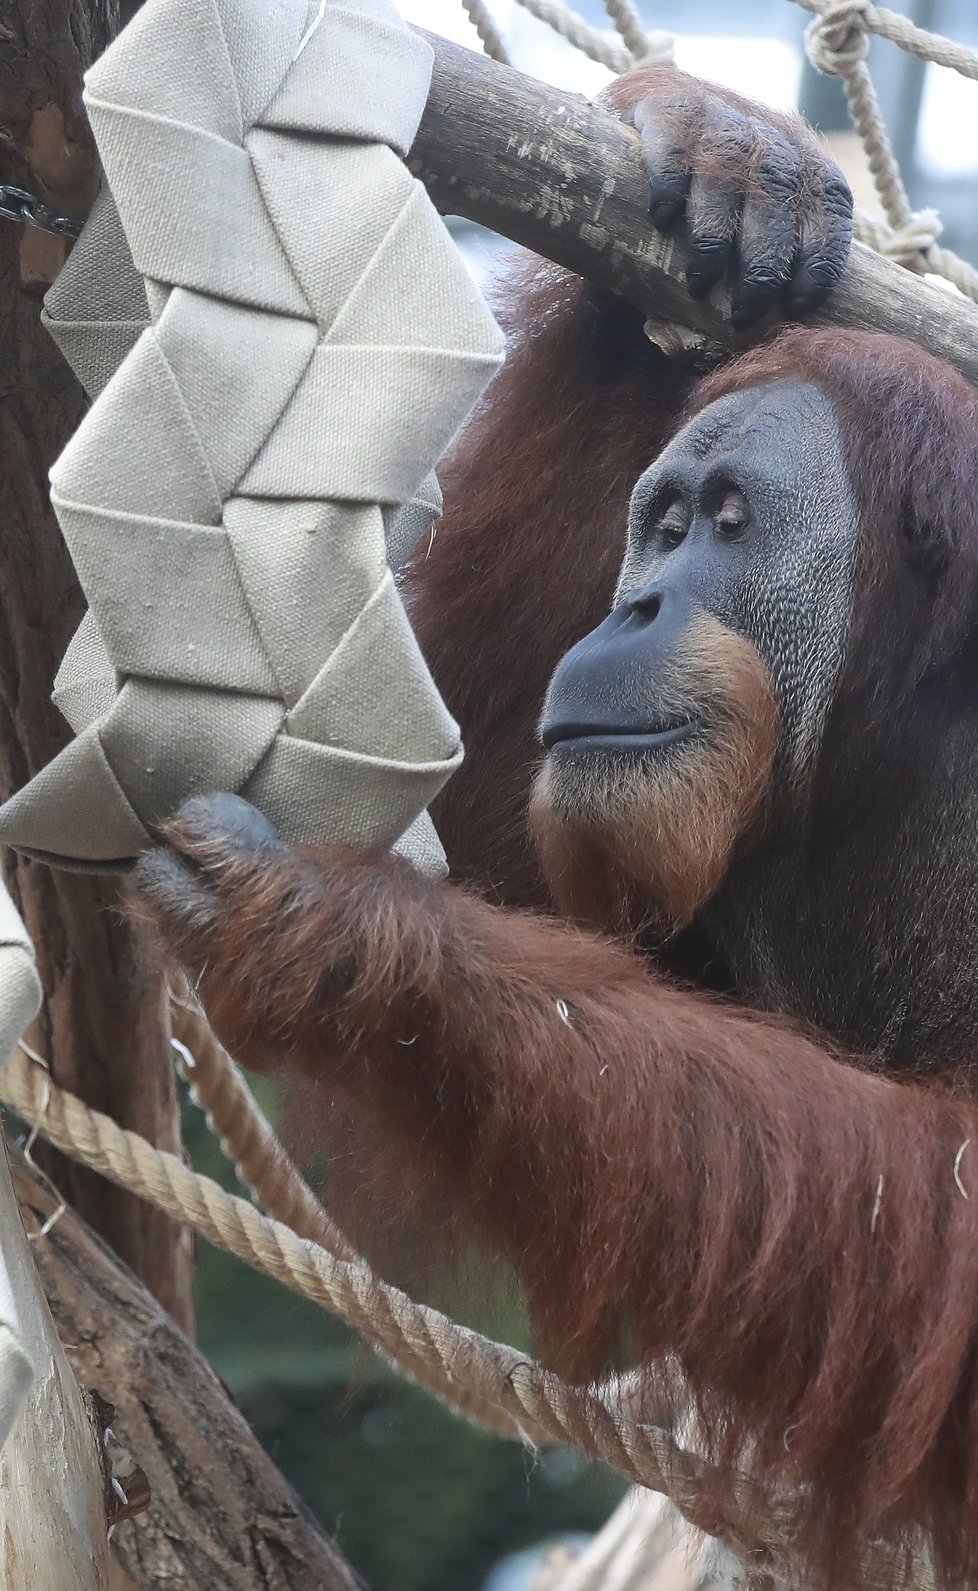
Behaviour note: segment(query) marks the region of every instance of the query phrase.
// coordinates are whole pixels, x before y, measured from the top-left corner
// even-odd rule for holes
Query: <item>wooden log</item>
[[[71,1209],[66,1209],[32,1245],[34,1260],[69,1361],[80,1384],[110,1407],[114,1441],[148,1482],[149,1506],[114,1527],[111,1544],[126,1574],[138,1588],[191,1591],[356,1591],[362,1584],[268,1458],[206,1361],[145,1289]],[[22,1156],[12,1151],[11,1166],[15,1190],[28,1232],[38,1233],[58,1208],[56,1199]],[[28,1591],[62,1591],[62,1587],[37,1580]]]
[[[86,403],[80,387],[38,319],[41,297],[64,261],[67,240],[0,218],[0,346],[3,350],[0,420],[0,800],[10,796],[55,756],[71,735],[50,697],[54,673],[85,607],[80,586],[48,499],[47,471],[78,425]],[[3,858],[7,882],[36,948],[46,1002],[32,1036],[63,1085],[161,1147],[180,1152],[179,1112],[168,1041],[160,967],[144,931],[122,917],[115,880],[60,872],[9,851]],[[66,215],[83,216],[98,186],[99,164],[81,104],[81,73],[110,42],[118,16],[117,0],[0,0],[0,179],[23,186]],[[76,1165],[39,1150],[68,1198],[188,1329],[192,1326],[192,1248],[187,1233],[157,1211]]]
[[[685,290],[682,241],[657,233],[648,219],[648,188],[635,131],[581,97],[542,83],[435,35],[424,33],[436,54],[431,92],[408,163],[425,184],[440,209],[484,225],[627,299],[647,314],[691,328],[727,351],[736,352],[756,343],[775,323],[772,319],[744,335],[733,332],[722,291],[710,301],[694,302]],[[938,288],[856,243],[843,282],[824,307],[807,318],[809,323],[892,333],[913,339],[978,384],[978,306],[960,295]]]

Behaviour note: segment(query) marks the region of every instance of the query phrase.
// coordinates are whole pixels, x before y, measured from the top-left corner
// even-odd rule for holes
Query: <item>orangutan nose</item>
[[[624,608],[628,616],[632,616],[646,624],[652,623],[658,616],[663,605],[664,595],[661,590],[650,586],[628,596],[620,606]]]

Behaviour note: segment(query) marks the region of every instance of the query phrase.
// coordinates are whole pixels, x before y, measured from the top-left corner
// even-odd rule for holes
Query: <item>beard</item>
[[[553,897],[564,914],[593,927],[627,937],[649,933],[665,939],[686,926],[717,890],[734,859],[759,829],[770,788],[781,719],[771,673],[752,644],[709,617],[697,616],[681,640],[665,677],[654,681],[655,713],[663,717],[687,715],[693,729],[684,740],[654,749],[589,750],[585,741],[565,750],[558,743],[548,755],[535,784],[530,805],[530,828]]]

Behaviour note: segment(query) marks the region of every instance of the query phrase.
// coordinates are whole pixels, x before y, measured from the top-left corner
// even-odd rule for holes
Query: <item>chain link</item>
[[[74,238],[80,234],[83,222],[57,213],[49,205],[26,189],[7,183],[0,183],[0,218],[21,222],[53,234]]]

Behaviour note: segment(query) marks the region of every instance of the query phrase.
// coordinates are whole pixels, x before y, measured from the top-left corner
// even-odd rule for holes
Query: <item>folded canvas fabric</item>
[[[78,737],[0,811],[0,839],[65,866],[120,866],[139,853],[157,824],[190,792],[232,788],[254,801],[293,843],[402,847],[429,868],[442,860],[424,808],[462,757],[458,729],[435,690],[399,598],[392,570],[440,506],[433,467],[501,358],[501,336],[431,203],[403,164],[427,98],[431,52],[382,0],[151,0],[87,76],[85,99],[111,190],[103,193],[47,305],[47,322],[96,402],[52,471],[52,500],[91,608],[59,671],[55,696]]]
[[[36,1313],[37,1285],[9,1180],[4,1147],[0,1143],[0,1205],[5,1215],[0,1224],[0,1445],[2,1449],[30,1393],[36,1375],[18,1310],[17,1294],[28,1301],[31,1312]],[[0,884],[0,1059],[7,1059],[40,1006],[41,991],[32,948],[23,924],[2,881]]]

